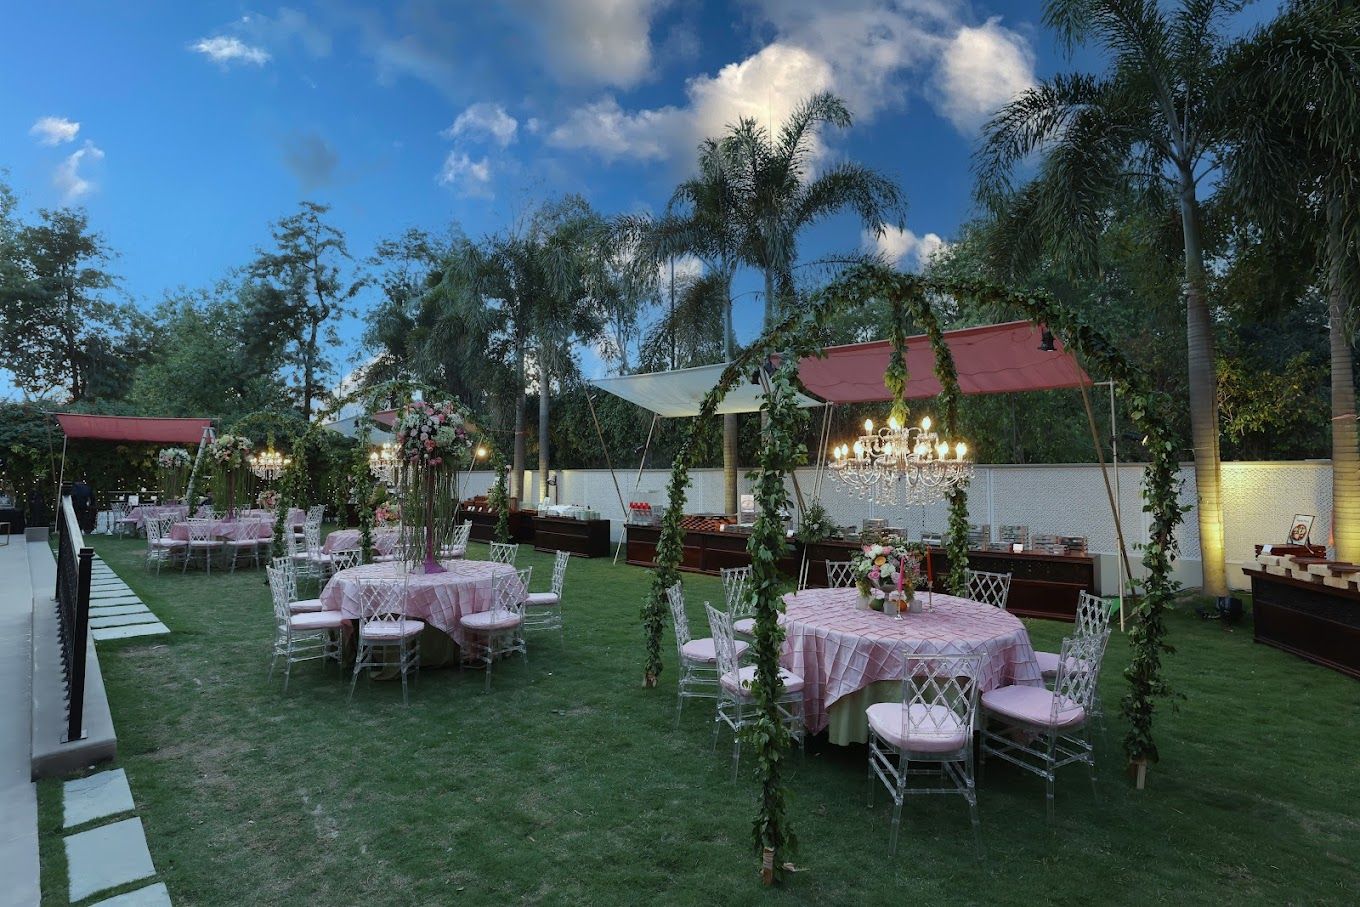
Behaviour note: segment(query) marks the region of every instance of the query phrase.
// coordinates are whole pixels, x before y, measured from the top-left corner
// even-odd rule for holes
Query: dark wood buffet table
[[[610,557],[610,521],[606,519],[585,520],[561,517],[537,515],[533,518],[534,526],[534,550],[548,552],[562,550],[581,557]]]
[[[1253,597],[1252,611],[1255,640],[1360,679],[1360,592],[1328,586],[1321,583],[1270,574],[1259,570],[1244,568],[1244,573],[1250,577]]]
[[[1093,557],[1066,556],[1029,552],[1017,554],[997,551],[969,551],[969,564],[973,569],[1012,574],[1008,610],[1020,616],[1074,620],[1080,591],[1096,593],[1095,561]],[[750,565],[746,548],[747,538],[744,534],[689,530],[684,535],[681,571],[717,574],[721,568]],[[825,561],[847,561],[860,547],[858,542],[830,540],[807,545],[808,586],[821,587],[826,585]],[[660,527],[631,525],[627,527],[627,563],[640,566],[653,567]],[[944,580],[948,572],[948,557],[942,549],[932,548],[932,563],[936,591],[945,592]],[[780,562],[780,569],[791,578],[797,576],[801,566],[804,546],[791,541],[791,554]]]
[[[471,540],[482,542],[494,541],[497,516],[494,512],[480,511],[460,510],[457,517],[458,521],[468,520],[472,525],[470,536]],[[509,529],[512,542],[523,543],[532,543],[535,539],[535,525],[530,511],[512,511],[509,515]]]

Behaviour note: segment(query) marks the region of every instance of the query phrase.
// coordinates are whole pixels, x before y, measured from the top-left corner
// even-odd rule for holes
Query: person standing
[[[73,485],[71,493],[73,507],[75,511],[78,524],[83,533],[92,533],[96,527],[97,515],[94,503],[94,493],[86,476],[82,475],[80,479]]]

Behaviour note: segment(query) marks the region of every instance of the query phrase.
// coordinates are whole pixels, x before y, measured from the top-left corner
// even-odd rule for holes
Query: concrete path
[[[31,685],[33,593],[26,545],[21,535],[0,548],[0,644],[0,693],[6,701],[0,709],[0,880],[0,905],[7,907],[33,907],[40,902],[36,785],[30,780],[31,760]]]
[[[165,634],[171,632],[109,566],[97,554],[92,566],[92,586],[90,614],[91,634],[96,641]]]

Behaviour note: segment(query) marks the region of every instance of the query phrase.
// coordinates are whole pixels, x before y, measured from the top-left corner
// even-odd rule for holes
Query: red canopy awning
[[[394,425],[397,413],[397,409],[390,409],[388,410],[378,411],[372,414],[373,420],[379,425],[390,430]]]
[[[159,418],[56,413],[57,420],[68,439],[87,439],[141,443],[196,444],[201,441],[204,429],[211,424],[211,420],[198,418]]]
[[[988,394],[1073,388],[1093,383],[1075,359],[1055,340],[1056,352],[1041,351],[1042,329],[1030,322],[1022,321],[949,331],[944,334],[953,356],[963,394]],[[883,380],[892,350],[890,341],[876,341],[827,348],[825,358],[806,357],[799,362],[799,376],[805,388],[830,403],[882,402],[891,399]],[[934,373],[935,357],[925,334],[909,338],[906,357],[909,376],[907,395],[911,400],[937,396],[942,389]]]

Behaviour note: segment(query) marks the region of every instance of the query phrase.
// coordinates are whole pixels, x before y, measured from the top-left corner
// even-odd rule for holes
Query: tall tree
[[[820,220],[848,210],[858,216],[864,227],[880,235],[891,222],[901,226],[906,204],[896,182],[863,164],[845,161],[813,174],[814,153],[820,131],[825,125],[847,130],[854,120],[844,101],[829,93],[814,94],[796,108],[774,137],[753,119],[741,118],[722,139],[725,157],[732,162],[734,206],[727,215],[735,219],[740,239],[741,261],[761,271],[764,281],[764,326],[768,330],[793,300],[799,235]]]
[[[1100,76],[1063,73],[1019,94],[990,121],[977,160],[980,197],[1012,228],[1017,261],[1037,253],[1055,254],[1088,271],[1094,265],[1099,238],[1112,203],[1131,194],[1152,210],[1175,210],[1180,222],[1185,285],[1187,356],[1190,421],[1197,490],[1204,591],[1212,595],[1227,594],[1222,513],[1213,323],[1204,259],[1200,186],[1222,148],[1224,130],[1214,116],[1214,96],[1222,89],[1223,19],[1243,6],[1240,0],[1179,0],[1171,11],[1150,0],[1045,0],[1044,19],[1070,51],[1092,42],[1109,54],[1109,70]],[[1037,176],[1017,193],[1012,184],[1013,173],[1036,152],[1042,155]]]
[[[1222,100],[1228,120],[1234,127],[1224,182],[1226,193],[1245,204],[1267,236],[1309,237],[1327,299],[1331,384],[1333,535],[1338,559],[1360,561],[1360,431],[1357,427],[1353,354],[1357,289],[1360,285],[1360,112],[1360,5],[1352,0],[1293,0],[1282,15],[1237,47],[1229,61]]]
[[[330,207],[305,200],[297,213],[285,217],[272,226],[273,251],[260,250],[248,270],[248,278],[257,284],[250,304],[254,335],[270,343],[274,337],[286,338],[285,362],[297,372],[297,398],[303,417],[310,417],[315,399],[325,393],[334,367],[325,350],[339,346],[338,321],[349,313],[348,304],[364,284],[363,279],[345,275],[346,263],[351,261],[343,233],[323,220]]]
[[[4,246],[5,264],[0,273],[0,332],[5,336],[6,366],[14,373],[16,386],[36,397],[61,388],[72,403],[90,398],[91,378],[96,378],[101,364],[108,364],[120,341],[119,334],[125,314],[118,303],[107,298],[116,278],[105,267],[112,256],[102,236],[90,230],[85,212],[79,209],[41,210],[38,223],[16,227],[12,218],[13,198],[6,189],[0,196],[0,220],[9,226],[0,227],[0,242]]]
[[[673,193],[664,218],[654,225],[649,238],[655,262],[665,262],[671,272],[668,284],[669,315],[673,328],[677,312],[673,270],[676,256],[691,254],[703,262],[705,273],[704,296],[684,300],[691,303],[710,298],[720,301],[720,319],[701,323],[704,330],[719,332],[723,361],[731,362],[737,353],[733,319],[732,282],[741,261],[741,238],[736,213],[738,203],[735,173],[737,164],[729,146],[711,137],[700,143],[696,173],[679,185]],[[738,506],[739,415],[723,415],[724,510],[736,514]]]

